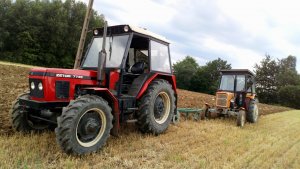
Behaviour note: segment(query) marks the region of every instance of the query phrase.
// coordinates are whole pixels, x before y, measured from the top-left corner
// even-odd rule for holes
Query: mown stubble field
[[[8,111],[10,107],[10,102],[20,93],[28,87],[27,80],[28,68],[0,63],[0,91],[1,95],[0,102],[0,168],[300,168],[300,111],[296,110],[262,116],[257,124],[247,124],[243,129],[236,127],[234,119],[219,119],[196,122],[189,120],[180,122],[178,125],[171,125],[166,133],[159,136],[147,135],[142,134],[135,129],[134,125],[124,125],[120,137],[110,137],[105,147],[96,153],[80,157],[68,156],[61,151],[56,143],[55,134],[51,132],[39,134],[30,134],[24,135],[11,131],[8,115]],[[212,96],[179,90],[179,106],[183,107],[201,107],[204,102],[211,102]],[[260,104],[261,110],[264,114],[279,112],[291,109],[281,107],[264,105]]]

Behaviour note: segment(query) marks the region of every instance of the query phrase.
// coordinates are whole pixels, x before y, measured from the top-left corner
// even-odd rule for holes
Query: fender
[[[119,102],[117,98],[106,88],[94,87],[89,87],[85,88],[82,88],[82,90],[84,90],[91,94],[94,94],[102,97],[107,101],[112,103],[113,113],[114,118],[113,123],[113,128],[111,132],[112,135],[117,136],[119,136],[118,135],[120,128],[120,117]]]
[[[175,95],[177,95],[176,84],[176,79],[175,75],[162,74],[156,73],[154,75],[147,79],[145,83],[144,82],[143,86],[139,92],[137,96],[137,99],[140,99],[141,97],[145,92],[148,88],[149,84],[154,80],[159,78],[162,79],[166,80],[171,84],[173,89],[175,93]]]

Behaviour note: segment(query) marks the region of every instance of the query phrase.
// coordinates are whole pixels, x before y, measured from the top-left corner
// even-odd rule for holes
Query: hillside
[[[207,120],[198,122],[190,121],[183,121],[176,125],[171,125],[165,134],[158,136],[148,135],[144,135],[137,131],[134,125],[126,125],[122,127],[120,138],[110,137],[105,147],[99,152],[89,155],[81,157],[68,156],[62,152],[56,143],[55,134],[51,132],[39,134],[32,134],[24,135],[12,132],[9,121],[8,114],[11,102],[21,93],[28,88],[27,80],[27,76],[29,68],[22,65],[12,65],[0,62],[0,91],[1,95],[0,100],[0,168],[111,168],[296,168],[300,168],[300,163],[298,159],[300,158],[300,137],[299,133],[300,123],[300,111],[290,111],[281,113],[271,114],[277,112],[285,111],[290,109],[282,107],[259,104],[260,110],[263,114],[269,114],[271,115],[261,116],[257,124],[247,124],[243,129],[236,127],[234,119],[223,119]],[[208,102],[212,103],[213,96],[183,90],[179,90],[179,107],[202,107],[204,102]]]
[[[11,133],[11,127],[9,121],[9,111],[11,107],[11,103],[15,100],[17,96],[27,90],[28,90],[28,73],[31,67],[31,66],[19,64],[15,64],[6,62],[0,62],[0,91],[1,95],[0,100],[0,133]],[[210,95],[182,90],[178,89],[178,94],[179,98],[178,107],[202,108],[206,102],[211,104],[215,104],[213,100],[214,96]],[[259,104],[260,113],[264,115],[272,113],[286,111],[291,109],[279,106],[274,106],[263,104]]]

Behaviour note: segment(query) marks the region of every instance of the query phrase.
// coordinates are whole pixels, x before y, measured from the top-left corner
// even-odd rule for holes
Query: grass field
[[[261,117],[259,123],[252,125],[248,124],[242,129],[235,126],[234,120],[230,119],[221,119],[197,122],[189,121],[182,122],[177,126],[172,125],[165,134],[158,136],[146,135],[142,135],[131,126],[127,126],[119,138],[111,137],[105,147],[97,153],[82,157],[74,157],[65,155],[58,147],[53,133],[46,133],[38,135],[26,135],[16,134],[8,136],[4,135],[0,136],[0,168],[296,168],[300,168],[300,111],[290,111]]]
[[[8,116],[8,112],[11,103],[19,93],[21,93],[28,88],[27,80],[27,76],[30,66],[18,65],[0,62],[0,169],[5,168],[256,168],[300,168],[300,111],[296,110],[286,111],[291,109],[283,107],[260,104],[260,111],[264,114],[270,114],[265,116],[261,116],[257,124],[247,124],[243,129],[236,127],[235,119],[219,119],[196,122],[189,120],[180,122],[178,125],[171,125],[165,133],[159,136],[147,135],[141,134],[133,124],[122,126],[120,138],[110,137],[105,147],[96,153],[89,155],[80,157],[68,156],[61,151],[56,142],[54,133],[31,134],[23,135],[12,131]],[[179,107],[200,107],[205,102],[212,102],[213,96],[181,90],[179,90]]]

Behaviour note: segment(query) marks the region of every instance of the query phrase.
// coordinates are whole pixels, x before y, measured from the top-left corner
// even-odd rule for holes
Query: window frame
[[[105,64],[105,68],[112,69],[122,69],[123,65],[124,56],[125,58],[126,56],[126,51],[128,54],[128,45],[130,45],[132,38],[132,33],[124,33],[120,34],[113,35],[114,36],[121,36],[128,35],[128,37],[125,47],[124,53],[122,59],[123,57],[123,59],[118,67],[106,67],[106,62]],[[103,36],[93,36],[89,44],[88,45],[87,49],[83,58],[80,65],[80,68],[84,70],[95,70],[98,68],[96,67],[83,67],[83,65],[86,59],[87,59],[87,55],[89,52],[92,46],[92,42],[93,42],[95,38],[103,38]],[[108,35],[107,34],[107,39],[110,36],[112,35]],[[102,50],[98,51],[101,52],[101,51]],[[108,57],[107,55],[106,57]]]

